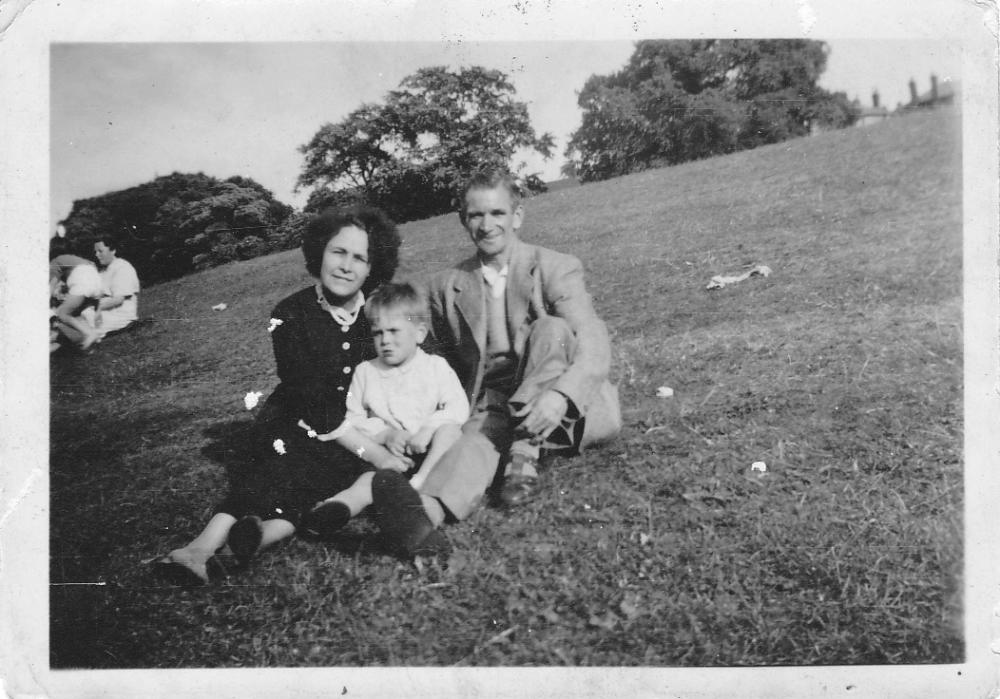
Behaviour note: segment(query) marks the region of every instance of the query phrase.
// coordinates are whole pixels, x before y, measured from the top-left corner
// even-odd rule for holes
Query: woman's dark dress
[[[309,287],[286,298],[277,305],[272,314],[272,339],[280,383],[267,400],[254,424],[254,457],[243,472],[235,476],[232,491],[216,510],[238,517],[254,514],[266,519],[285,519],[298,526],[301,515],[321,500],[329,497],[349,486],[364,472],[374,470],[371,465],[333,441],[322,442],[310,437],[300,421],[320,435],[333,431],[343,422],[346,412],[345,401],[354,370],[359,363],[375,356],[368,323],[362,310],[353,325],[341,326],[319,304],[315,287]]]

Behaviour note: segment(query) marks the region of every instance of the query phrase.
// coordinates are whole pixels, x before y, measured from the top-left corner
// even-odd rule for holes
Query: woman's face
[[[329,240],[324,250],[320,270],[320,282],[332,295],[345,301],[353,297],[360,289],[366,280],[371,270],[368,252],[368,234],[354,225],[343,228]]]

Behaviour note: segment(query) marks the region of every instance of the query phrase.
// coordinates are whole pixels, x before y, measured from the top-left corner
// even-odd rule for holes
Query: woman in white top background
[[[103,235],[94,242],[94,253],[100,267],[101,287],[101,297],[98,303],[95,324],[99,337],[124,328],[138,319],[138,296],[140,289],[139,279],[134,266],[126,260],[117,256],[118,243],[115,237],[110,235]]]

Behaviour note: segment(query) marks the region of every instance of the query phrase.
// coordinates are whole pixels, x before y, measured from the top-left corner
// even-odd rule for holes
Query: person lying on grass
[[[51,317],[50,353],[59,349],[62,342],[67,342],[81,350],[87,351],[99,338],[99,334],[86,318],[85,313],[95,311],[101,294],[101,281],[99,273],[94,263],[84,258],[68,253],[68,247],[62,239],[54,238],[50,243],[49,288],[51,302],[54,306]]]
[[[345,426],[347,392],[355,366],[375,356],[368,322],[364,314],[365,295],[393,277],[397,264],[400,239],[395,225],[378,209],[360,207],[343,211],[329,210],[311,220],[304,231],[302,247],[307,269],[317,282],[277,303],[269,325],[280,382],[263,406],[254,423],[253,458],[235,478],[230,491],[197,537],[155,562],[155,570],[167,580],[180,584],[203,584],[209,580],[209,570],[221,570],[216,553],[227,545],[238,561],[247,562],[259,549],[290,537],[300,525],[302,516],[323,499],[349,488],[363,474],[378,468],[394,473],[407,471],[413,464],[409,457],[399,456],[349,424]]]
[[[347,419],[344,423],[369,436],[401,459],[410,458],[420,463],[419,469],[409,479],[410,486],[418,492],[439,458],[461,437],[461,425],[469,418],[469,405],[458,377],[443,358],[427,354],[419,347],[426,337],[429,312],[426,300],[409,283],[381,285],[366,302],[365,313],[372,330],[377,358],[360,364],[355,371],[347,397]],[[366,472],[349,488],[321,503],[304,517],[302,527],[318,536],[327,537],[372,503],[373,472]],[[438,525],[444,520],[443,505],[435,498],[423,495],[421,500],[433,524]]]
[[[446,358],[461,380],[472,407],[472,416],[463,427],[461,439],[443,456],[421,486],[421,495],[436,497],[447,506],[449,518],[462,519],[474,511],[501,466],[504,480],[499,499],[509,507],[524,504],[535,495],[541,449],[577,451],[588,444],[616,436],[621,425],[617,391],[608,381],[611,354],[608,334],[585,288],[582,265],[577,258],[520,241],[518,234],[524,215],[519,186],[508,172],[490,169],[471,176],[461,196],[460,220],[476,252],[458,265],[433,276],[428,285],[431,319],[429,346]],[[406,506],[415,500],[406,483],[397,478],[393,486],[376,492],[375,509],[399,512],[413,529],[421,511]]]

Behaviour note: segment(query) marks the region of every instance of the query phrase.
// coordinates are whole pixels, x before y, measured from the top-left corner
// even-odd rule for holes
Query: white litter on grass
[[[273,447],[279,455],[285,455],[286,451],[284,443],[282,439],[276,439],[273,443]]]
[[[670,387],[666,386],[662,386],[657,389],[657,397],[666,398],[672,397],[674,394],[674,390]]]
[[[259,400],[262,396],[262,392],[249,391],[245,396],[244,401],[247,410],[250,410],[257,406]]]
[[[759,265],[748,271],[738,275],[719,275],[712,277],[706,288],[708,290],[720,289],[728,285],[743,281],[753,276],[759,276],[768,277],[773,272],[770,268],[764,265]]]
[[[751,466],[751,471],[754,472],[767,473],[767,468],[766,463],[761,461],[756,461]]]
[[[212,305],[212,310],[215,311],[223,311],[227,309],[227,304],[225,303],[220,303],[213,306]]]
[[[270,323],[268,328],[268,332],[271,333],[279,326],[283,324],[283,320],[274,318],[270,318]]]

